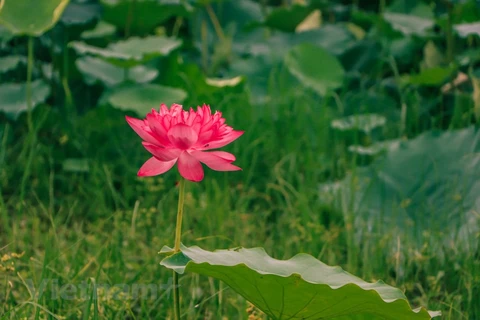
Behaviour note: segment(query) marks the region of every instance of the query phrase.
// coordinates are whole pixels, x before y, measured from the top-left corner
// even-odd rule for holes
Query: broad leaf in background
[[[82,39],[90,39],[103,38],[107,38],[112,36],[115,34],[116,28],[115,26],[106,22],[101,20],[96,25],[93,29],[84,31],[80,35]]]
[[[93,22],[101,17],[101,6],[96,3],[78,3],[70,2],[66,8],[60,20],[64,24],[70,26],[87,24]]]
[[[352,47],[342,54],[340,58],[342,62],[342,64],[348,72],[357,73],[367,73],[372,71],[372,69],[376,68],[382,49],[380,43],[376,41],[368,39],[359,41]]]
[[[324,49],[328,52],[334,55],[341,55],[355,44],[355,40],[352,34],[344,26],[334,25],[327,25],[320,28],[296,33],[275,32],[273,35],[266,37],[264,29],[260,29],[240,37],[234,41],[232,48],[236,54],[241,55],[264,56],[266,60],[270,60],[273,62],[280,62],[293,46],[308,43],[313,44]]]
[[[167,55],[172,51],[178,48],[183,42],[179,39],[160,36],[150,36],[145,38],[133,37],[126,40],[113,43],[104,48],[97,47],[89,45],[83,42],[75,41],[72,42],[68,45],[75,49],[77,53],[82,54],[94,55],[120,67],[129,68],[141,64],[158,57]]]
[[[247,25],[254,26],[260,25],[263,19],[262,9],[259,3],[249,0],[241,1],[222,1],[218,4],[214,1],[210,4],[223,30],[220,30],[214,26],[206,10],[203,9],[195,11],[190,20],[189,26],[195,45],[199,51],[205,51],[206,48],[211,51],[223,43],[233,38],[232,44],[235,45],[240,41],[239,38],[243,35]],[[254,35],[260,34],[260,36],[264,41],[262,32],[254,32]],[[250,44],[256,40],[251,42],[247,40],[243,44]],[[218,34],[219,32],[223,33],[223,36]]]
[[[75,62],[78,69],[84,76],[85,82],[90,85],[95,83],[97,81],[101,81],[106,86],[112,87],[119,84],[124,81],[130,80],[139,83],[145,83],[149,82],[157,77],[158,73],[156,69],[141,65],[130,68],[128,72],[128,78],[124,79],[126,74],[124,69],[111,64],[99,58],[90,57],[86,57],[78,58]]]
[[[333,120],[331,124],[332,128],[342,131],[358,130],[368,134],[376,128],[385,126],[386,122],[386,118],[384,116],[376,114],[360,114],[358,115],[354,115],[339,119]]]
[[[475,49],[470,49],[464,50],[460,53],[455,56],[455,59],[458,64],[463,67],[465,66],[469,66],[470,64],[474,64],[479,61],[480,61],[480,49],[478,48],[473,48]]]
[[[365,114],[377,114],[386,117],[389,122],[390,120],[390,125],[400,121],[401,117],[400,118],[399,104],[391,97],[383,92],[371,90],[373,91],[356,91],[348,92],[343,96],[342,103],[344,107],[343,114],[347,116]]]
[[[15,120],[22,112],[27,110],[26,95],[26,84],[7,83],[0,85],[0,111],[6,114],[10,118]],[[40,103],[44,102],[50,94],[50,86],[42,80],[39,79],[32,82],[32,105],[33,107]]]
[[[252,101],[260,103],[260,104],[265,103],[265,98],[267,94],[268,90],[269,75],[271,71],[272,67],[263,57],[251,57],[247,59],[237,59],[231,64],[227,75],[232,76],[237,76],[242,75],[247,78],[248,87],[251,94]]]
[[[240,84],[243,79],[243,78],[239,76],[232,78],[228,79],[208,78],[205,79],[206,83],[207,84],[211,86],[219,88],[228,87],[234,87]]]
[[[430,312],[422,308],[412,310],[403,292],[382,282],[369,283],[344,271],[339,267],[331,267],[307,254],[299,254],[288,260],[276,260],[267,255],[263,248],[207,251],[195,246],[187,248],[182,246],[181,251],[163,259],[160,264],[179,273],[192,272],[221,280],[269,316],[276,320],[297,319],[399,319],[430,319],[434,316],[439,316],[440,312]],[[164,247],[160,253],[170,252],[170,248]]]
[[[9,29],[4,26],[0,24],[0,48],[1,48],[14,37],[14,35]]]
[[[123,110],[135,111],[139,115],[144,115],[151,111],[152,108],[158,109],[160,105],[159,101],[168,105],[175,103],[181,104],[187,97],[187,93],[181,89],[152,84],[147,84],[143,85],[134,85],[122,86],[115,88],[105,96],[102,100],[105,100],[114,107]]]
[[[390,23],[394,30],[399,31],[405,35],[425,36],[428,30],[434,26],[434,21],[431,19],[422,18],[417,16],[397,13],[385,13],[384,16],[385,20]]]
[[[211,4],[222,26],[226,29],[231,29],[240,32],[252,25],[263,20],[263,16],[261,4],[259,2],[250,0],[236,1],[223,1],[213,0]],[[203,11],[204,10],[199,10],[196,12]]]
[[[17,68],[19,64],[26,64],[26,57],[17,55],[9,55],[11,56],[0,57],[0,73],[4,73]]]
[[[60,18],[69,1],[70,0],[7,0],[0,12],[0,24],[4,25],[11,30],[14,34],[34,36],[39,36],[53,27]]]
[[[290,7],[279,7],[272,10],[268,15],[264,23],[266,26],[283,31],[288,32],[294,32],[298,24],[300,24],[313,10],[313,8],[301,5],[295,4]]]
[[[227,74],[232,77],[240,75],[247,77],[247,82],[252,93],[252,100],[256,103],[264,104],[267,99],[268,101],[269,81],[273,73],[275,80],[279,78],[278,71],[285,57],[293,46],[310,43],[319,47],[334,55],[339,55],[343,53],[354,44],[354,38],[346,28],[342,26],[332,25],[327,25],[318,29],[295,33],[275,32],[272,36],[266,37],[264,29],[259,29],[237,38],[233,43],[232,49],[238,58],[235,58],[231,63]],[[290,83],[294,86],[298,85],[298,81],[286,72],[287,77],[281,81]]]
[[[296,26],[295,31],[296,32],[302,32],[317,29],[322,25],[322,18],[321,11],[317,9],[315,9],[302,21]]]
[[[421,49],[420,41],[416,41],[415,37],[403,37],[395,39],[389,39],[386,43],[386,48],[388,53],[394,58],[396,63],[399,68],[405,68],[412,65],[412,64],[418,57],[416,53],[418,51]]]
[[[460,37],[466,38],[470,35],[475,35],[480,36],[480,22],[476,22],[474,23],[470,23],[458,24],[454,26],[454,28]]]
[[[480,131],[472,127],[461,130],[445,132],[435,131],[425,133],[412,140],[403,142],[391,148],[384,158],[378,160],[369,167],[357,170],[355,174],[350,175],[341,183],[340,194],[336,199],[334,205],[339,209],[349,211],[355,218],[355,227],[359,242],[368,234],[387,232],[398,236],[401,241],[411,241],[421,247],[427,241],[432,250],[440,250],[444,246],[450,247],[454,245],[456,250],[475,251],[479,244],[474,235],[480,232],[480,156]],[[429,234],[424,238],[425,231]]]
[[[180,88],[188,92],[188,100],[184,100],[186,105],[195,105],[202,101],[216,101],[215,105],[220,109],[223,104],[231,105],[230,101],[233,99],[237,104],[241,101],[245,101],[245,106],[248,102],[248,94],[246,88],[245,76],[229,77],[225,75],[221,78],[207,78],[198,65],[194,63],[184,63],[174,56],[170,56],[168,63],[168,72],[162,73],[162,83],[166,83],[170,86]]]
[[[422,70],[419,74],[407,76],[403,77],[402,82],[416,85],[435,86],[442,84],[450,78],[456,69],[455,65],[450,67],[436,67],[428,69]]]
[[[379,142],[376,143],[368,146],[358,145],[350,145],[348,148],[349,151],[356,154],[363,156],[374,156],[382,153],[390,149],[397,148],[399,143],[402,141],[398,139],[395,140],[390,140]]]
[[[324,49],[311,44],[302,44],[295,47],[289,52],[285,58],[285,63],[289,71],[301,82],[307,87],[312,89],[321,95],[325,95],[330,91],[342,86],[345,72],[337,58],[329,53]]]
[[[129,0],[100,0],[104,10],[103,17],[106,21],[114,25],[121,30],[125,30],[128,24],[130,29],[128,31],[132,34],[138,34],[142,35],[151,31],[157,26],[171,17],[188,16],[194,10],[186,1],[178,0],[136,0],[134,3]]]
[[[388,6],[387,11],[396,13],[405,14],[411,15],[423,18],[432,19],[434,18],[434,13],[431,6],[425,3],[421,2],[417,0],[395,0]]]

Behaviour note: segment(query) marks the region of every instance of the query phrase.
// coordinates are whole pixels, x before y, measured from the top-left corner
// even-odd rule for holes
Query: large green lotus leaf
[[[345,72],[342,66],[336,57],[332,55],[324,49],[311,44],[300,44],[292,49],[287,55],[285,59],[285,63],[290,72],[301,82],[306,86],[314,90],[321,95],[324,95],[328,92],[342,86]]]
[[[26,93],[26,84],[7,83],[0,85],[0,112],[4,112],[10,119],[16,119],[23,111],[27,110]],[[41,80],[36,80],[31,83],[32,89],[32,106],[34,107],[38,104],[44,102],[50,93],[50,88],[48,84]]]
[[[349,210],[354,218],[359,243],[366,236],[388,230],[393,239],[407,240],[421,247],[427,239],[432,250],[440,250],[444,246],[450,247],[455,244],[454,250],[477,250],[479,246],[477,235],[480,231],[480,154],[480,131],[473,127],[465,129],[445,132],[435,131],[425,133],[412,140],[402,142],[389,149],[385,157],[379,159],[370,166],[363,169],[359,168],[341,183],[340,193],[335,198],[334,205],[343,210]],[[429,235],[428,239],[423,237],[426,231]],[[343,206],[348,203],[349,209]]]
[[[0,12],[0,24],[2,24],[9,28],[13,33],[21,35],[39,36],[54,26],[60,18],[69,1],[70,0],[6,0],[4,5]]]
[[[178,39],[160,36],[150,36],[145,38],[133,37],[126,40],[113,43],[106,48],[102,48],[89,45],[83,42],[74,41],[69,44],[72,47],[80,54],[87,54],[96,56],[120,67],[132,67],[136,65],[142,64],[150,60],[161,56],[165,56],[180,46],[182,41]]]
[[[143,85],[135,85],[121,86],[116,88],[105,97],[109,104],[118,109],[134,111],[141,116],[151,111],[152,108],[158,108],[162,102],[168,105],[175,103],[181,104],[187,97],[187,93],[181,89],[152,84],[147,84]]]
[[[438,312],[429,312],[422,308],[412,310],[403,292],[382,282],[369,283],[344,271],[339,267],[331,267],[307,254],[299,254],[288,260],[276,260],[267,255],[263,248],[207,251],[195,246],[187,248],[182,246],[181,251],[164,259],[160,264],[179,273],[192,272],[221,280],[273,319],[277,320],[296,319],[335,319],[339,320],[356,319],[429,319],[433,316],[439,316]],[[171,251],[169,247],[164,247],[160,253]]]
[[[129,0],[100,0],[103,7],[103,19],[108,22],[123,30],[125,29],[127,24],[129,24],[130,32],[134,34],[146,34],[150,32],[157,26],[171,17],[182,16],[187,16],[193,11],[193,7],[189,5],[186,1],[178,0],[136,0],[134,4]]]
[[[434,26],[434,21],[431,19],[423,18],[416,16],[407,14],[393,13],[385,13],[384,16],[385,20],[390,23],[393,28],[394,29],[406,35],[411,35],[424,36],[428,30]]]
[[[99,58],[89,57],[83,57],[76,60],[76,65],[80,72],[84,75],[85,81],[89,84],[93,84],[97,81],[100,81],[107,86],[111,87],[119,84],[126,80],[132,80],[138,83],[145,83],[151,81],[158,75],[158,70],[141,65],[128,69],[128,79],[124,79],[126,74],[124,69],[111,64]]]

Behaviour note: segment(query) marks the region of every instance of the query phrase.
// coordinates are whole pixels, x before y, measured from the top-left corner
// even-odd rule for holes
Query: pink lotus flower
[[[184,111],[181,105],[174,104],[169,108],[163,103],[159,112],[153,109],[151,113],[147,114],[146,119],[142,120],[126,116],[127,122],[143,140],[142,145],[154,156],[145,162],[138,172],[138,176],[153,176],[165,173],[177,163],[179,172],[185,179],[196,182],[200,181],[205,177],[201,162],[211,169],[218,171],[234,171],[242,169],[232,164],[235,159],[235,155],[221,151],[204,152],[207,150],[219,148],[224,146],[235,140],[242,135],[244,131],[234,131],[232,127],[226,125],[221,113],[217,111],[212,115],[210,107],[205,104],[201,107],[197,107],[196,113],[191,107],[189,111]]]

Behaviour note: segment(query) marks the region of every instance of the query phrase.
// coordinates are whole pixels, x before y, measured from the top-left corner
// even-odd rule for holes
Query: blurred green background
[[[149,155],[125,120],[125,114],[139,118],[162,103],[195,107],[204,103],[222,112],[229,125],[246,133],[224,150],[234,153],[243,172],[206,172],[204,182],[187,184],[183,243],[208,249],[263,246],[274,258],[287,259],[300,252],[308,253],[330,265],[338,265],[370,282],[380,279],[404,290],[412,305],[443,311],[443,319],[480,319],[480,131],[480,1],[468,0],[293,1],[243,0],[5,0],[0,2],[0,93],[0,313],[2,319],[169,319],[172,305],[167,286],[171,273],[159,265],[161,246],[173,244],[178,174],[176,169],[155,178],[137,178],[136,172]],[[180,279],[184,319],[247,319],[247,302],[219,282],[188,273]],[[153,296],[115,298],[114,287],[93,299],[93,284],[160,284],[162,289]],[[70,300],[54,297],[58,289],[86,282],[86,294],[73,293]],[[43,280],[44,294],[38,292]]]

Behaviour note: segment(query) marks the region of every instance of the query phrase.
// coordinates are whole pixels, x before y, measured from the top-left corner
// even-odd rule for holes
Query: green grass
[[[405,75],[417,74],[427,55],[424,51],[426,41],[434,41],[438,50],[457,54],[478,48],[478,38],[460,39],[445,31],[443,24],[423,37],[406,35],[395,31],[385,21],[368,18],[392,3],[381,0],[381,8],[361,0],[348,5],[351,16],[342,17],[341,10],[328,6],[323,11],[323,23],[342,29],[347,22],[365,31],[366,49],[349,51],[350,42],[359,44],[362,40],[352,35],[338,54],[347,73],[342,87],[324,98],[308,90],[290,76],[277,53],[256,47],[258,56],[245,59],[243,50],[232,49],[232,44],[254,46],[260,38],[250,35],[235,24],[262,24],[248,8],[237,8],[233,0],[226,7],[219,31],[210,26],[214,19],[199,5],[195,16],[173,17],[154,32],[178,36],[185,42],[180,50],[146,64],[160,71],[154,83],[182,89],[188,94],[186,107],[206,103],[223,112],[228,124],[246,133],[224,149],[235,154],[242,171],[224,173],[207,170],[202,183],[187,183],[182,243],[210,250],[225,248],[262,246],[274,258],[287,259],[303,251],[330,265],[339,265],[347,271],[368,281],[382,280],[403,290],[413,306],[442,311],[446,320],[480,320],[480,254],[468,248],[458,248],[454,242],[444,245],[428,230],[414,230],[424,236],[421,244],[384,227],[381,222],[360,243],[356,240],[350,203],[341,203],[342,210],[326,204],[320,191],[321,184],[336,182],[372,161],[372,157],[357,157],[346,149],[353,143],[363,144],[397,138],[412,138],[432,128],[446,130],[472,126],[475,101],[468,83],[447,93],[441,93],[441,85],[399,85]],[[89,22],[81,26],[63,25],[31,43],[35,45],[34,78],[47,78],[53,92],[44,103],[35,107],[30,122],[25,112],[15,121],[0,113],[0,319],[173,319],[172,272],[160,266],[161,257],[157,252],[165,245],[173,246],[177,203],[177,169],[154,178],[138,178],[135,173],[150,156],[141,145],[141,140],[126,123],[124,112],[98,101],[101,94],[109,91],[101,83],[89,84],[75,66],[76,54],[66,49],[68,41],[79,39],[77,34],[94,26]],[[219,281],[186,273],[179,278],[183,319],[250,319],[251,305]],[[371,135],[333,132],[331,120],[368,111],[387,117],[387,125]],[[99,45],[144,34],[137,30],[143,24],[127,19],[115,33],[97,40]],[[205,77],[229,77],[243,75],[247,79],[238,86],[217,88],[206,86]],[[17,37],[8,44],[0,43],[0,57],[27,52],[27,38]],[[25,81],[26,69],[22,66],[0,75],[3,81]],[[88,170],[66,170],[63,166],[65,159],[87,159]],[[476,20],[475,11],[465,4],[454,23]],[[469,63],[458,66],[458,71],[468,73],[479,66],[473,57]],[[250,98],[257,99],[266,82],[268,89],[267,100],[253,104]],[[447,6],[437,8],[439,21],[445,20]],[[432,1],[423,1],[421,9],[433,12]],[[273,27],[259,32],[278,36],[280,32]],[[52,77],[39,71],[51,62]],[[267,14],[264,5],[276,1],[260,1],[263,16]],[[276,40],[288,47],[292,43],[280,37]],[[212,9],[219,13],[223,6],[214,5]],[[129,16],[137,9],[128,5]],[[387,207],[384,214],[395,214]],[[459,229],[451,225],[453,235]]]
[[[17,158],[25,142],[16,135],[26,129],[24,125],[1,127],[0,175],[2,183],[1,212],[1,254],[24,253],[20,258],[2,259],[0,312],[2,318],[69,319],[166,319],[171,317],[173,297],[165,290],[172,273],[161,267],[158,252],[163,245],[173,245],[177,195],[175,183],[179,173],[173,171],[155,178],[136,178],[136,172],[148,155],[141,146],[140,140],[124,121],[123,113],[112,109],[95,109],[93,114],[82,115],[72,124],[62,122],[54,111],[49,111],[39,131],[39,142],[35,147],[36,156],[24,201],[20,202],[19,178],[26,158]],[[443,261],[427,245],[420,247],[398,238],[396,247],[389,247],[390,232],[374,233],[363,243],[354,243],[352,225],[346,221],[343,214],[325,206],[319,198],[319,183],[342,177],[346,168],[354,168],[355,164],[337,136],[335,140],[328,123],[337,115],[331,99],[320,100],[298,88],[285,91],[272,86],[272,100],[262,108],[253,108],[243,96],[225,97],[223,101],[209,101],[215,109],[222,110],[229,124],[247,133],[226,149],[237,155],[237,163],[244,171],[229,173],[207,172],[203,183],[187,183],[187,189],[182,243],[207,249],[263,246],[274,258],[288,258],[300,252],[306,252],[331,265],[338,265],[368,281],[381,280],[404,289],[413,306],[425,306],[432,310],[442,310],[446,319],[474,319],[480,315],[478,298],[479,265],[477,256],[455,253],[455,247],[447,248]],[[182,307],[186,319],[247,319],[247,302],[217,281],[188,273],[180,278]],[[112,286],[161,285],[155,294],[123,299],[114,288],[94,300],[92,288],[93,283]],[[58,160],[66,155],[68,147],[89,160],[89,173],[71,173],[63,171]],[[37,290],[44,279],[56,279],[48,283],[42,297],[35,296],[29,285],[34,284]],[[84,285],[83,292],[54,290],[66,284]]]

